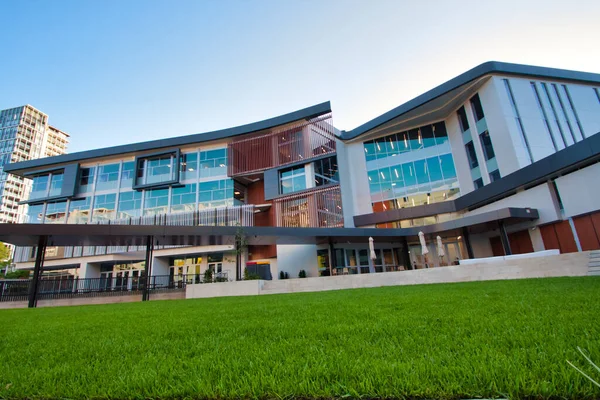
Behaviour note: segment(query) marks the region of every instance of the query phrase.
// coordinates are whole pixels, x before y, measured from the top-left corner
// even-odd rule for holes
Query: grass
[[[126,399],[159,398],[287,398],[291,397],[444,398],[508,397],[513,398],[600,398],[600,390],[565,362],[569,359],[589,374],[595,373],[577,351],[577,345],[588,351],[593,361],[600,361],[600,278],[581,277],[394,287],[313,293],[89,306],[10,310],[0,310],[0,398],[95,398]]]

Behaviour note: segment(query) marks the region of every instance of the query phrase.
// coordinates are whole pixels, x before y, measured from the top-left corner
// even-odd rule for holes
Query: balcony
[[[255,175],[265,170],[327,154],[334,154],[336,150],[334,129],[332,123],[331,115],[326,115],[269,133],[251,137],[247,135],[228,144],[228,176],[237,177]]]
[[[278,227],[317,227],[321,228],[344,227],[341,193],[339,185],[319,189],[279,198],[274,201]]]

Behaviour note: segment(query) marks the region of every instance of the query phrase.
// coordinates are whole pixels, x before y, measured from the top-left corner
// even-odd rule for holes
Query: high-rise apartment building
[[[31,189],[31,181],[15,175],[5,173],[3,169],[5,164],[64,154],[68,143],[68,134],[48,125],[48,116],[44,113],[28,105],[0,111],[0,223],[15,223],[22,222],[27,208],[19,202],[27,200]]]

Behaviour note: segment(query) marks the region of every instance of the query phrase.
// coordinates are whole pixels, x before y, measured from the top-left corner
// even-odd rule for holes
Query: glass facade
[[[447,200],[459,193],[456,171],[444,122],[439,122],[434,124],[390,135],[363,143],[364,147],[371,198],[374,211],[384,211],[391,208],[401,208]]]
[[[116,196],[115,192],[110,194],[95,195],[94,200],[94,206],[92,214],[92,221],[94,222],[109,221],[115,219],[116,200]]]
[[[280,171],[280,194],[286,194],[296,192],[307,188],[306,181],[306,175],[304,166],[299,166],[285,169]]]
[[[95,191],[112,190],[118,188],[118,183],[120,164],[110,164],[108,165],[103,165],[98,167],[98,174]]]
[[[315,186],[320,186],[330,184],[334,184],[339,182],[339,172],[337,162],[337,156],[331,157],[315,161],[314,163],[315,177]]]

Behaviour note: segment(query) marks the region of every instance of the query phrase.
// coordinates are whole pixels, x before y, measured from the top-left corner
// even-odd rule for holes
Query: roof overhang
[[[383,135],[389,132],[410,128],[437,121],[446,118],[448,111],[456,108],[479,89],[491,75],[513,75],[565,81],[575,81],[596,84],[600,83],[600,74],[525,65],[491,61],[482,64],[450,80],[350,131],[342,131],[341,139],[345,141],[351,141],[363,135]]]
[[[238,136],[265,131],[299,121],[309,120],[331,112],[331,106],[329,101],[265,120],[244,125],[221,130],[157,140],[117,146],[99,149],[66,154],[58,156],[37,159],[8,164],[4,165],[4,171],[20,176],[39,170],[62,164],[80,162],[91,159],[129,154],[138,154],[149,151],[155,151],[172,148],[177,148],[187,145],[231,138]]]

